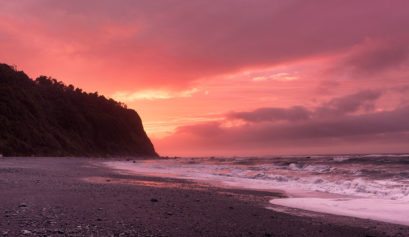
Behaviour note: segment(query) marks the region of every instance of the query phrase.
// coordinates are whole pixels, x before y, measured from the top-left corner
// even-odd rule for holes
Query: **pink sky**
[[[17,1],[3,1],[0,10],[0,62],[16,65],[33,77],[45,74],[90,91],[95,91],[126,103],[141,114],[146,129],[160,155],[246,155],[381,152],[409,152],[409,100],[407,96],[409,89],[409,2],[405,0],[306,1],[296,0],[221,0],[217,1],[195,0],[124,0],[120,1],[108,0],[21,0]]]

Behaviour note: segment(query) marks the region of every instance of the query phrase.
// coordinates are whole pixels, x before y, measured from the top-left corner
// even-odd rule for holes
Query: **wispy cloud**
[[[270,80],[277,81],[291,81],[298,80],[299,78],[298,76],[284,72],[280,72],[282,73],[278,73],[270,75],[263,75],[257,76],[252,78],[252,80],[257,82],[258,81],[266,81]]]
[[[196,89],[198,88],[192,88],[192,89],[180,91],[158,90],[145,90],[133,92],[126,92],[120,91],[113,94],[112,97],[113,98],[120,101],[125,102],[131,102],[139,100],[163,100],[177,98],[186,98],[191,97],[200,90]]]

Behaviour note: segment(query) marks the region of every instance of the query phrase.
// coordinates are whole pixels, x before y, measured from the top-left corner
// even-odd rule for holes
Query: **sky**
[[[140,114],[146,130],[159,154],[173,156],[232,156],[300,154],[409,152],[409,57],[409,1],[405,0],[310,0],[154,0],[22,0],[16,1],[0,0],[0,62],[15,65],[33,78],[46,75],[92,92],[97,92],[125,103]]]

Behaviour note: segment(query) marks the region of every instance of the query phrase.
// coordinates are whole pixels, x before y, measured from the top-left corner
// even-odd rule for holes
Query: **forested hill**
[[[146,156],[157,156],[152,144],[145,132],[139,115],[133,110],[127,109],[125,105],[95,93],[87,93],[71,85],[67,86],[57,80],[42,76],[33,81],[25,73],[5,64],[0,64],[0,154],[7,156]]]

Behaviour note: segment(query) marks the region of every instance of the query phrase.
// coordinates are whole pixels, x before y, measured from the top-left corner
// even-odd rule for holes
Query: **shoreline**
[[[145,161],[111,161],[103,162],[104,166],[113,169],[122,174],[137,175],[142,175],[151,177],[172,178],[189,181],[225,189],[233,189],[253,191],[269,192],[276,193],[281,199],[273,198],[268,203],[284,207],[300,209],[324,214],[328,214],[366,219],[394,224],[409,226],[409,220],[407,220],[407,213],[409,213],[409,203],[403,200],[383,199],[362,196],[358,196],[327,192],[322,192],[304,189],[298,189],[287,187],[281,184],[276,189],[274,183],[265,182],[264,180],[235,176],[229,173],[223,173],[223,168],[219,171],[215,171],[211,168],[206,167],[207,163],[194,163],[191,168],[188,162],[180,167],[178,163],[171,163],[164,161],[149,160]],[[199,168],[194,165],[204,165]]]
[[[219,188],[184,180],[120,174],[114,170],[97,164],[108,160],[85,158],[4,158],[0,159],[0,189],[3,193],[0,197],[0,236],[39,236],[43,235],[62,236],[105,236],[109,235],[134,236],[409,236],[409,227],[356,218],[330,215],[292,209],[288,212],[266,209],[269,200],[273,197],[283,197],[278,193],[249,190]]]

